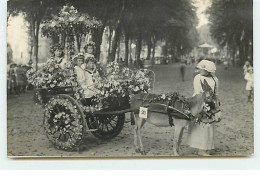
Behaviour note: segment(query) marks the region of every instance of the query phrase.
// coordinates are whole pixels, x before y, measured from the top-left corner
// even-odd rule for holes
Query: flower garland
[[[154,98],[150,99],[148,99],[149,103],[154,103],[164,101],[172,102],[175,101],[179,101],[183,102],[184,106],[183,108],[184,114],[188,115],[189,117],[194,123],[202,125],[204,127],[209,127],[212,123],[219,122],[213,117],[215,116],[209,116],[204,113],[211,113],[211,109],[212,110],[209,104],[204,103],[203,108],[203,112],[202,112],[198,115],[194,117],[195,116],[189,116],[190,113],[190,108],[189,110],[190,103],[185,96],[180,95],[178,92],[172,92],[170,93],[163,94],[165,93],[163,93]]]

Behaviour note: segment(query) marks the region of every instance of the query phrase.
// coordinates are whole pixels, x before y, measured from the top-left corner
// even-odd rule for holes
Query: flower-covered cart
[[[27,72],[27,77],[29,78],[29,82],[37,87],[35,94],[35,101],[43,105],[44,111],[44,129],[49,140],[53,143],[56,148],[64,150],[73,150],[79,146],[84,138],[85,132],[90,132],[96,137],[103,139],[110,139],[117,136],[123,128],[125,120],[125,113],[130,112],[131,111],[129,101],[132,96],[141,92],[149,92],[151,80],[148,75],[148,70],[132,70],[128,68],[119,68],[119,65],[115,62],[109,64],[105,67],[98,67],[99,73],[94,75],[95,83],[93,87],[95,88],[96,94],[92,99],[92,106],[84,106],[84,97],[82,88],[77,83],[75,73],[70,62],[67,62],[65,68],[62,68],[55,58],[51,58],[46,64],[36,72],[36,71],[32,69]]]
[[[95,83],[92,88],[95,90],[95,96],[91,99],[92,105],[87,107],[84,103],[84,89],[78,84],[75,69],[74,57],[82,50],[81,42],[83,37],[89,34],[94,29],[99,27],[101,22],[85,14],[81,14],[72,6],[64,6],[58,15],[54,16],[52,20],[46,21],[41,28],[42,34],[52,39],[52,44],[51,51],[52,55],[43,66],[37,69],[30,69],[27,73],[28,81],[36,88],[35,95],[35,101],[40,103],[44,109],[44,129],[49,140],[53,143],[56,148],[66,150],[73,150],[80,146],[85,134],[88,130],[95,136],[102,139],[110,139],[118,135],[123,128],[125,120],[125,113],[131,111],[129,108],[129,101],[132,96],[141,92],[148,92],[150,88],[150,81],[146,70],[132,70],[128,68],[122,68],[115,62],[104,65],[97,63],[97,71],[93,76]]]

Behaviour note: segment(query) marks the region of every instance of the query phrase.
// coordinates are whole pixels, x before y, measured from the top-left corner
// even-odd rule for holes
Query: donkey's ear
[[[209,85],[207,81],[204,79],[204,89],[203,87],[204,92],[206,90],[210,91],[208,90],[212,90],[212,89]]]

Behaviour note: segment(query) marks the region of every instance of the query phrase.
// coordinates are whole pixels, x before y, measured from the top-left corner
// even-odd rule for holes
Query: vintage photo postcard
[[[254,78],[253,55],[253,0],[247,0],[50,0],[7,0],[7,151],[7,157],[70,157],[103,158],[169,157],[184,156],[192,157],[249,156],[254,155]]]

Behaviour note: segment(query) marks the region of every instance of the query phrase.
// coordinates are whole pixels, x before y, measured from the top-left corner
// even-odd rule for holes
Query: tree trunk
[[[110,63],[111,62],[115,60],[116,52],[118,44],[118,42],[120,37],[121,29],[121,20],[118,24],[118,26],[117,26],[115,31],[115,35],[112,42],[112,46],[111,53],[109,59]]]
[[[167,56],[168,54],[168,40],[166,38],[165,45],[164,56]]]
[[[129,59],[133,58],[132,57],[132,38],[130,39],[129,48]]]
[[[95,30],[94,31],[93,36],[93,40],[95,43],[96,48],[95,52],[95,56],[97,59],[98,60],[100,59],[101,49],[102,39],[104,30],[106,23],[107,22],[103,22],[103,25],[101,26],[102,27]]]
[[[81,44],[81,36],[80,35],[76,35],[76,39],[78,54],[80,52]]]
[[[137,67],[140,68],[141,66],[141,62],[140,57],[142,46],[142,34],[141,30],[139,30],[137,38],[137,44],[136,48],[137,52],[136,56],[137,58],[136,59],[137,63]]]
[[[122,5],[122,7],[118,18],[116,27],[115,31],[115,35],[112,43],[112,49],[111,53],[109,57],[109,60],[110,62],[115,60],[116,51],[118,42],[120,37],[122,25],[122,21],[124,13],[125,7],[124,5],[125,1],[123,0]]]
[[[111,45],[112,40],[111,42],[112,39],[112,35],[113,33],[110,27],[109,28],[109,33],[108,40],[109,44],[108,49],[108,56],[110,56],[111,52],[111,47],[112,43]]]
[[[152,45],[151,37],[148,38],[147,49],[147,60],[150,60],[151,53]]]
[[[249,37],[247,32],[245,32],[245,39],[244,43],[245,49],[245,59],[248,60],[249,59],[248,55],[249,57]]]
[[[153,48],[152,56],[154,60],[155,55],[155,51],[156,43],[155,36],[152,44],[152,50]]]
[[[244,58],[244,54],[243,47],[240,43],[239,49],[239,53],[240,63],[241,66],[245,61]]]
[[[120,53],[121,49],[120,42],[120,37],[119,37],[117,51],[117,58],[119,61],[120,57]]]
[[[32,42],[30,48],[29,52],[30,60],[32,60],[33,52],[33,47],[34,47]]]
[[[128,66],[128,62],[129,48],[129,34],[130,33],[126,32],[125,37],[125,66]]]
[[[40,24],[37,20],[36,22],[35,37],[35,54],[34,52],[35,56],[36,66],[36,72],[38,69],[38,56],[39,42],[39,28]]]

